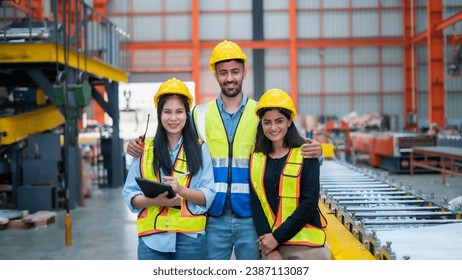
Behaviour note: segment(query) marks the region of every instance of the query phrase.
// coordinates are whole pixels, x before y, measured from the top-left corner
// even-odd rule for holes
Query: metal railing
[[[128,72],[128,52],[121,52],[120,43],[128,43],[129,34],[90,6],[80,0],[70,1],[63,1],[51,0],[51,6],[43,5],[39,13],[33,0],[23,1],[20,5],[8,0],[2,0],[1,11],[2,19],[0,23],[0,44],[7,43],[26,43],[53,42],[60,45],[64,45],[69,50],[73,50],[89,58],[98,59],[124,71]]]

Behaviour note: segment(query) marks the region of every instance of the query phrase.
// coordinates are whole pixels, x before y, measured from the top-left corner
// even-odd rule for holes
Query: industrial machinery
[[[447,206],[447,201],[437,201],[433,196],[425,197],[414,189],[403,186],[371,172],[337,160],[329,160],[324,162],[321,168],[321,195],[320,210],[328,220],[327,233],[328,237],[327,241],[331,250],[333,259],[376,259],[381,260],[414,259],[462,259],[462,245],[460,233],[462,229],[461,213],[449,210]]]
[[[341,152],[350,153],[351,151],[351,143],[350,134],[351,132],[348,123],[342,121],[330,120],[324,125],[324,130],[328,136],[328,137],[333,143],[337,152]]]
[[[126,39],[124,31],[109,21],[89,5],[81,1],[61,1],[51,0],[48,5],[39,5],[33,1],[3,1],[0,9],[3,19],[0,24],[0,132],[0,208],[15,208],[32,212],[39,210],[53,209],[57,207],[57,193],[63,190],[66,201],[66,208],[74,208],[79,202],[81,187],[81,154],[78,135],[82,127],[84,116],[92,115],[93,101],[112,117],[113,129],[108,149],[112,157],[110,163],[112,171],[110,181],[115,186],[121,186],[123,182],[124,167],[122,142],[119,137],[118,82],[126,82],[128,78],[120,59],[119,46],[120,41]],[[108,94],[106,98],[101,94]]]
[[[373,167],[378,167],[386,170],[392,173],[410,173],[410,154],[412,147],[431,146],[436,146],[436,137],[425,134],[390,132],[351,132],[352,145],[352,157],[354,158],[353,163],[357,163],[359,162],[368,164]],[[419,172],[419,170],[414,171]]]
[[[328,145],[333,147],[333,151],[334,155],[337,159],[341,159],[346,161],[350,161],[351,149],[351,140],[350,136],[351,132],[349,125],[344,121],[333,119],[328,120],[325,124],[320,126],[323,129],[319,129],[317,122],[313,120],[312,116],[306,116],[306,120],[304,122],[300,121],[300,126],[304,129],[301,131],[306,132],[306,137],[314,139],[324,145]]]
[[[344,121],[330,120],[325,123],[324,129],[324,134],[326,135],[328,143],[332,143],[334,146],[334,151],[337,157],[337,159],[341,159],[345,161],[350,162],[351,158],[351,136],[350,138],[351,131],[348,123]]]

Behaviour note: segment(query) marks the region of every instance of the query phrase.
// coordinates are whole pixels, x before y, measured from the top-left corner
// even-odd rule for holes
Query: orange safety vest
[[[272,225],[273,232],[293,213],[299,204],[300,192],[300,185],[301,173],[303,166],[303,157],[299,148],[292,148],[289,152],[284,168],[280,176],[279,187],[279,198],[278,215],[276,216],[272,210],[267,199],[263,183],[264,174],[266,166],[266,156],[262,153],[254,153],[251,155],[250,164],[251,184],[257,195],[269,224]],[[289,245],[306,245],[312,247],[319,247],[323,246],[326,240],[326,232],[321,228],[306,224],[297,234],[282,244]]]
[[[195,215],[190,212],[184,199],[183,200],[180,209],[172,207],[162,206],[153,206],[143,209],[137,220],[137,225],[138,235],[139,237],[162,232],[181,232],[185,233],[198,232],[205,229],[206,219],[206,215]],[[153,158],[154,152],[153,137],[145,140],[145,147],[144,152],[140,160],[141,176],[151,180],[158,181],[159,176],[154,173],[153,166]],[[187,163],[183,145],[182,145],[173,166],[173,170],[171,176],[175,177],[187,172]],[[188,188],[190,183],[190,176],[185,176],[178,179],[179,185]]]

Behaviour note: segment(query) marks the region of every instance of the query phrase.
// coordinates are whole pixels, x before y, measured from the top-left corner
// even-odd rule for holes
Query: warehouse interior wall
[[[416,124],[421,127],[429,126],[428,79],[428,56],[426,43],[427,21],[430,1],[420,0],[413,1],[387,0],[368,1],[358,0],[328,1],[264,1],[194,0],[190,1],[138,0],[134,1],[110,1],[106,6],[105,14],[130,34],[130,42],[121,48],[130,52],[129,68],[130,80],[159,82],[166,79],[168,75],[180,77],[196,83],[196,101],[203,102],[216,98],[218,91],[213,76],[208,67],[208,61],[211,50],[217,42],[225,39],[235,41],[241,45],[249,58],[247,68],[249,73],[243,86],[244,92],[249,96],[258,99],[262,92],[254,91],[279,87],[290,93],[295,100],[300,113],[314,115],[340,118],[352,112],[359,114],[376,112],[398,120],[400,129],[415,129]],[[452,18],[452,22],[442,29],[444,37],[444,92],[436,94],[444,97],[444,126],[460,122],[462,118],[460,107],[462,87],[460,78],[451,76],[448,70],[454,59],[453,50],[460,43],[462,3],[456,1],[441,1],[441,21]],[[254,51],[260,51],[264,54],[259,59],[258,75],[253,74],[255,67]],[[263,11],[262,19],[258,19],[258,11]]]

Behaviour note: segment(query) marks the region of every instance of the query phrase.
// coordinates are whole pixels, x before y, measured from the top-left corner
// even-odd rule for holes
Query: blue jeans
[[[139,238],[138,247],[138,259],[141,260],[202,260],[206,259],[206,235],[202,234],[198,234],[197,238],[193,238],[183,234],[177,233],[176,240],[176,252],[162,252],[154,250],[150,248]]]
[[[248,218],[241,218],[232,213],[230,210],[225,210],[224,214],[219,217],[209,217],[207,223],[206,229],[207,249],[207,259],[214,260],[230,260],[234,248],[234,253],[237,260],[255,260],[260,259],[257,242],[257,235],[254,226],[252,217]]]

